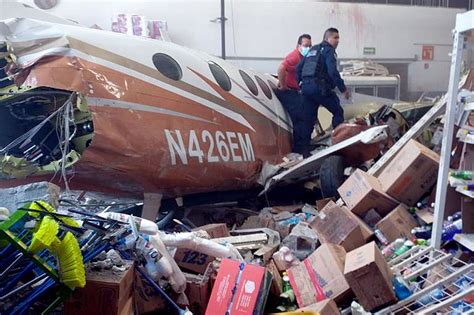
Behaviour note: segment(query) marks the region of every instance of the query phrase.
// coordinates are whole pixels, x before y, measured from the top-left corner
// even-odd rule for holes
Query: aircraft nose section
[[[31,65],[41,58],[46,54],[64,54],[70,49],[67,38],[64,33],[52,24],[45,22],[22,18],[14,18],[0,21],[0,42],[6,43],[7,47],[7,56],[20,68],[25,68]]]

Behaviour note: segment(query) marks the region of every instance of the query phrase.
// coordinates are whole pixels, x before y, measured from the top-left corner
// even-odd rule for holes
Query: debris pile
[[[468,142],[471,129],[465,127],[460,133],[462,140],[453,152],[455,163],[450,173],[448,198],[442,234],[443,248],[438,250],[431,245],[434,216],[433,211],[440,157],[436,152],[415,140],[409,140],[378,174],[350,167],[351,171],[336,190],[341,199],[327,198],[287,205],[273,205],[267,200],[266,206],[247,210],[237,203],[187,207],[178,202],[178,208],[159,215],[167,218],[154,222],[138,215],[144,203],[131,199],[106,199],[100,195],[60,193],[59,187],[46,183],[22,186],[0,191],[0,195],[8,196],[0,213],[0,313],[11,314],[54,312],[69,314],[99,313],[108,314],[257,314],[299,311],[323,314],[417,313],[461,313],[474,311],[474,285],[473,242],[466,233],[473,233],[474,221],[472,195],[474,180],[474,144]],[[169,219],[173,215],[180,218]]]

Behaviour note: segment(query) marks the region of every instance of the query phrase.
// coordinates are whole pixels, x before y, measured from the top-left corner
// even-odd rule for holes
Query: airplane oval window
[[[269,85],[273,91],[277,91],[278,89],[277,85],[273,82],[270,80],[267,81]]]
[[[260,77],[256,76],[255,77],[257,82],[260,87],[261,88],[268,99],[272,99],[272,93],[269,87],[268,86]]]
[[[253,94],[256,96],[258,95],[258,90],[257,86],[250,76],[248,74],[241,70],[239,70],[239,72],[243,80],[247,87],[251,92]]]
[[[168,55],[161,53],[155,53],[152,58],[153,63],[159,72],[166,77],[175,81],[179,81],[182,77],[182,70],[177,61]]]
[[[209,61],[209,67],[216,81],[222,89],[226,91],[230,91],[231,87],[231,82],[229,77],[225,71],[217,64],[211,61]]]

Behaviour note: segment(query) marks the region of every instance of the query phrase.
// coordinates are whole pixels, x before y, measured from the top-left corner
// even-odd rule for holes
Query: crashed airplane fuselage
[[[0,122],[1,186],[10,186],[26,182],[66,178],[72,189],[95,191],[132,193],[155,192],[168,196],[176,196],[200,192],[249,188],[253,186],[264,162],[276,163],[291,150],[291,121],[273,92],[276,80],[271,76],[240,69],[218,58],[170,43],[103,31],[20,18],[0,22],[0,41],[6,42],[7,74],[13,76],[16,84],[0,90]]]

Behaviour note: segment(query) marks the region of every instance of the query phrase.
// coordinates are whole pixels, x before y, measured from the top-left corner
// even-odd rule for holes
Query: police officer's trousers
[[[332,124],[333,129],[335,128],[344,121],[344,113],[337,95],[332,91],[323,91],[313,82],[303,82],[301,90],[302,91],[303,99],[302,128],[302,140],[300,144],[303,148],[309,148],[312,132],[317,119],[317,112],[320,105],[326,108],[333,115]]]
[[[291,89],[284,91],[276,90],[276,94],[278,98],[289,115],[292,121],[293,125],[293,152],[298,152],[298,145],[303,139],[304,126],[302,122],[303,114],[303,102],[301,94],[298,91]]]

